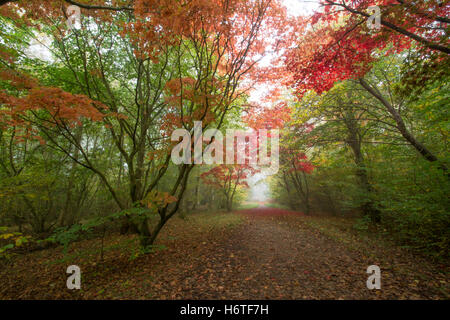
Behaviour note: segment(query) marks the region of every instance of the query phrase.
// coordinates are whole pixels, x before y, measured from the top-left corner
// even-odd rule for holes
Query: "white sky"
[[[288,14],[295,16],[305,15],[309,15],[310,14],[319,7],[318,4],[317,0],[283,0],[284,5],[288,8]]]
[[[29,47],[25,49],[25,54],[31,58],[38,59],[45,61],[50,63],[53,62],[53,58],[52,54],[48,49],[48,48],[51,44],[51,39],[48,37],[43,35],[39,35],[37,38],[40,40],[33,39],[31,40],[30,45]]]

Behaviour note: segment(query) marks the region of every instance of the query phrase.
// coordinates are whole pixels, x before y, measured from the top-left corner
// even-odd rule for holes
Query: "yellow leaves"
[[[29,238],[31,237],[26,236],[28,237],[21,236],[15,239],[15,243],[16,247],[18,247],[25,243],[27,243]]]
[[[15,236],[17,235],[13,233],[7,233],[9,234],[4,234],[0,235],[0,239],[4,239],[5,240]]]
[[[6,233],[0,234],[0,240],[8,240],[8,244],[4,246],[0,246],[0,257],[8,257],[9,255],[4,253],[8,250],[12,249],[15,247],[19,247],[28,242],[31,237],[22,235],[22,233],[17,232],[13,232],[11,233]],[[0,230],[4,232],[6,229],[5,227],[1,227]]]
[[[12,232],[14,233],[8,233],[0,234],[0,239],[3,240],[7,240],[9,239],[15,242],[16,246],[19,246],[23,244],[24,243],[28,242],[28,238],[29,240],[30,236],[23,236],[22,233],[16,232]]]

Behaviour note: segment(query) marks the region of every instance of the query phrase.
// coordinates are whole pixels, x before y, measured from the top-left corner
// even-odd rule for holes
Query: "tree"
[[[378,1],[368,0],[364,1],[336,2],[332,0],[325,0],[321,3],[326,6],[325,13],[332,16],[342,9],[351,14],[352,25],[361,25],[361,19],[364,23],[370,18],[371,14],[366,11],[371,7],[377,5],[381,9],[380,24],[386,28],[385,35],[376,35],[377,40],[381,40],[383,37],[391,40],[399,34],[416,41],[427,48],[445,53],[450,55],[450,49],[446,40],[447,32],[446,28],[450,20],[447,16],[449,8],[443,3],[439,1],[429,1],[420,3],[416,3],[406,0],[386,0]],[[321,19],[317,16],[312,19]]]
[[[448,61],[449,48],[448,47],[447,18],[449,7],[437,1],[429,1],[418,4],[413,4],[408,1],[385,0],[381,1],[360,1],[338,2],[330,0],[321,1],[325,9],[314,14],[310,21],[302,19],[295,30],[296,35],[303,34],[302,41],[297,41],[295,48],[286,54],[286,65],[293,74],[292,84],[300,94],[308,89],[313,89],[319,93],[329,90],[335,82],[348,79],[362,78],[370,69],[372,62],[378,58],[376,51],[385,49],[384,54],[398,53],[413,46],[415,41],[419,48],[425,48],[421,52],[422,59],[431,58],[430,64]],[[370,30],[367,21],[370,16],[367,8],[372,5],[378,5],[381,10],[381,30]],[[429,55],[429,51],[437,51],[441,54]],[[308,27],[308,22],[312,23],[312,28]]]
[[[302,205],[306,215],[309,215],[311,211],[310,196],[310,190],[308,178],[308,174],[312,174],[314,167],[307,159],[306,154],[292,150],[282,150],[282,154],[283,154],[281,162],[282,163],[281,176],[288,195],[290,194],[291,185],[293,185],[297,195],[300,197]],[[290,201],[292,206],[294,202]]]
[[[127,10],[98,10],[83,10],[82,28],[78,30],[66,30],[65,20],[57,13],[59,1],[44,5],[38,2],[18,3],[33,18],[25,21],[33,26],[36,20],[48,36],[52,36],[54,41],[52,51],[57,60],[48,68],[57,72],[49,74],[45,82],[78,91],[75,95],[60,88],[42,85],[17,64],[5,65],[4,79],[13,88],[2,92],[0,104],[7,111],[3,123],[7,126],[18,124],[34,128],[48,144],[80,165],[96,174],[109,191],[120,209],[126,210],[132,207],[147,208],[149,199],[158,203],[157,210],[142,211],[139,221],[127,215],[138,231],[143,247],[151,245],[164,225],[177,211],[186,189],[187,180],[194,165],[184,164],[174,169],[170,162],[171,151],[175,144],[170,139],[174,128],[185,128],[193,134],[193,121],[203,121],[203,131],[211,127],[221,128],[234,104],[245,92],[239,88],[242,79],[251,69],[266,40],[258,34],[266,15],[270,16],[272,8],[276,8],[276,2],[264,0],[250,2],[225,0],[221,1],[193,1],[186,3],[173,2],[135,1],[132,14]],[[113,155],[124,161],[116,168],[103,168],[97,156],[99,150],[114,148]],[[120,194],[123,186],[114,184],[117,171],[126,173],[129,195]],[[92,149],[91,145],[94,132],[107,136],[109,142]],[[17,7],[8,4],[9,15],[17,14]],[[18,28],[24,28],[20,19],[10,24]],[[166,179],[173,172],[177,172],[169,184]],[[80,137],[76,136],[80,126],[84,127]],[[159,191],[163,184],[168,191]]]
[[[218,189],[222,192],[225,197],[226,201],[226,207],[228,212],[231,212],[233,208],[233,203],[237,190],[241,187],[248,188],[249,186],[246,180],[252,174],[256,173],[256,171],[252,166],[248,165],[241,165],[237,164],[231,165],[222,164],[217,166],[206,172],[201,175],[201,179],[207,184],[212,186]]]
[[[427,161],[439,163],[444,172],[448,172],[444,163],[427,147],[416,138],[407,127],[396,107],[389,100],[377,87],[385,87],[384,82],[390,83],[396,81],[385,77],[377,83],[371,84],[365,79],[377,61],[390,54],[399,53],[408,48],[414,51],[412,39],[416,40],[426,47],[425,52],[432,50],[437,50],[448,53],[435,43],[445,43],[448,38],[444,27],[433,28],[433,23],[440,19],[439,14],[449,9],[440,6],[438,2],[431,1],[426,7],[414,6],[404,1],[382,1],[378,3],[383,9],[382,16],[388,19],[397,19],[395,23],[417,32],[416,36],[403,32],[393,27],[392,23],[382,19],[382,24],[390,28],[384,28],[378,32],[368,30],[365,22],[370,15],[362,12],[377,1],[354,1],[349,4],[324,1],[326,5],[324,12],[316,13],[312,18],[313,23],[319,28],[313,31],[305,27],[305,39],[298,47],[290,51],[286,56],[286,67],[293,75],[288,82],[296,91],[300,98],[308,90],[313,90],[320,94],[331,89],[336,82],[351,79],[358,79],[361,86],[384,106],[396,123],[396,127],[406,141],[420,153]],[[448,61],[448,54],[440,55],[430,55],[437,60],[429,62],[434,64]],[[427,14],[430,7],[436,10],[433,14]],[[399,14],[400,10],[405,10],[406,14]],[[348,10],[351,16],[345,16]],[[440,23],[448,23],[441,19]],[[421,38],[418,34],[429,38]],[[338,8],[345,9],[343,13]],[[442,74],[436,71],[436,75]]]

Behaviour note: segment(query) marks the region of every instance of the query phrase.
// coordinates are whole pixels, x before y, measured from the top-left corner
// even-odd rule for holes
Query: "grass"
[[[195,225],[197,225],[200,229],[207,228],[205,229],[225,228],[234,227],[241,224],[244,218],[241,216],[234,213],[223,212],[213,213],[202,212],[200,213],[195,213],[187,216],[188,220]]]
[[[254,209],[259,207],[259,204],[255,202],[246,202],[248,203],[243,203],[239,205],[236,209],[239,210],[247,210]]]
[[[292,209],[285,205],[277,203],[268,203],[264,205],[266,206],[266,207],[278,209],[288,210],[292,210]]]

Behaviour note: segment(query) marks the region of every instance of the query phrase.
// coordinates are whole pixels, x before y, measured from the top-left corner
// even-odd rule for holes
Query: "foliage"
[[[8,260],[15,254],[12,253],[13,249],[18,248],[29,242],[31,236],[26,236],[19,232],[8,232],[8,227],[0,227],[0,260],[4,259]]]

